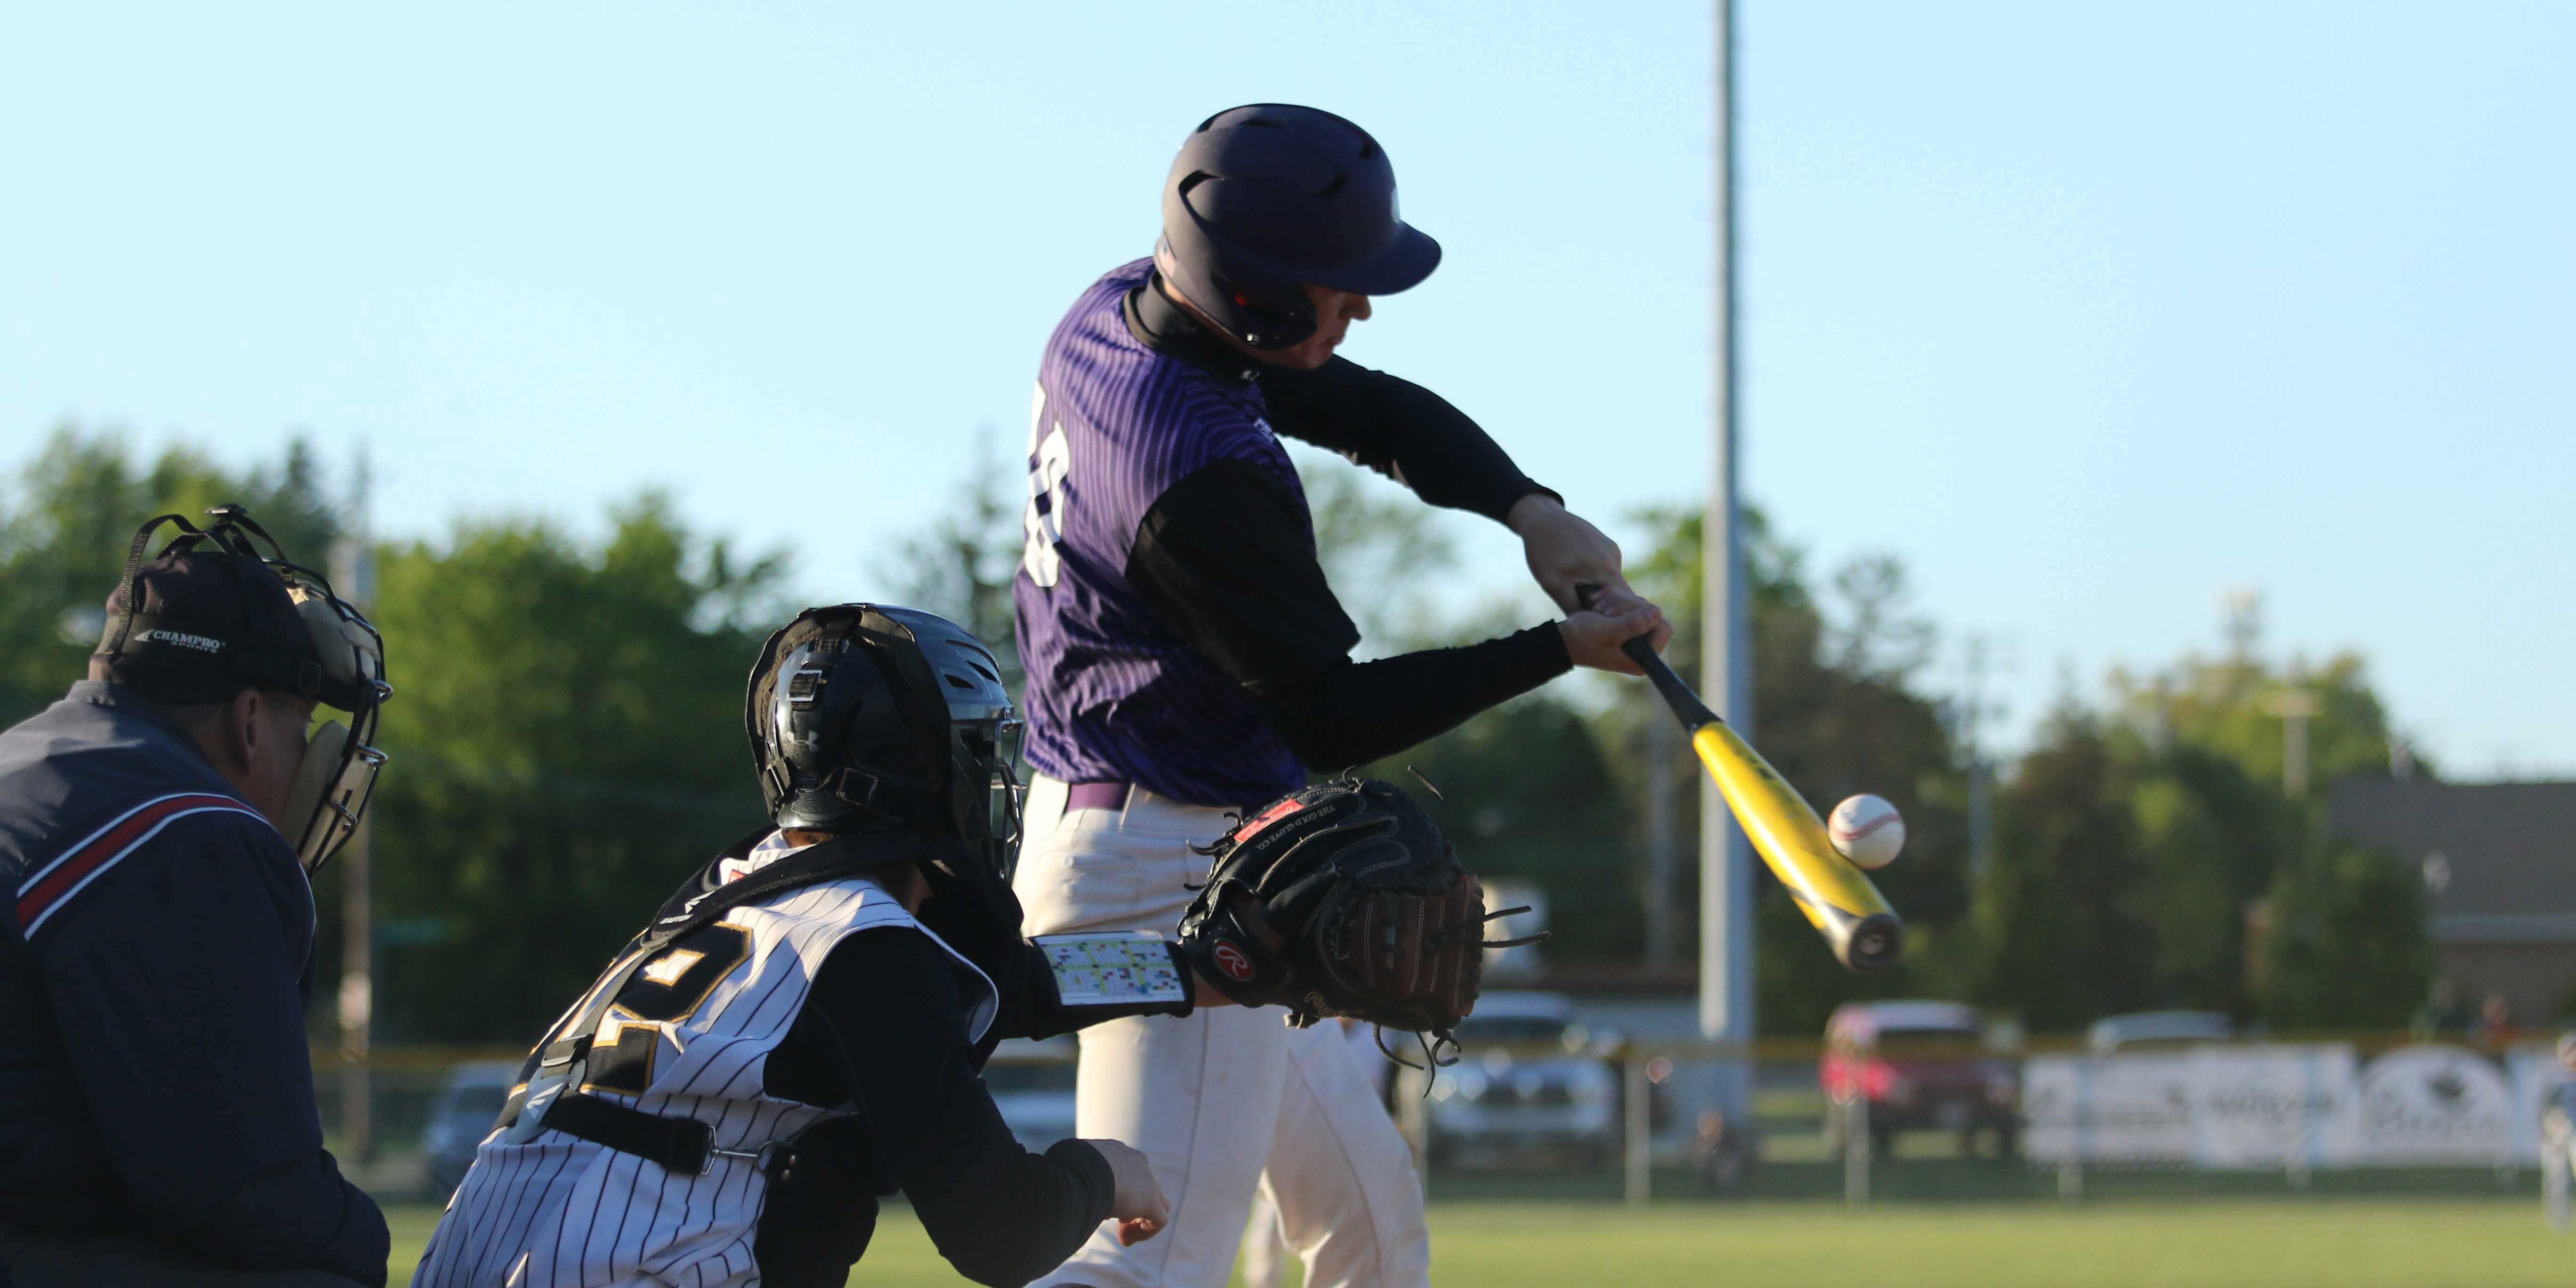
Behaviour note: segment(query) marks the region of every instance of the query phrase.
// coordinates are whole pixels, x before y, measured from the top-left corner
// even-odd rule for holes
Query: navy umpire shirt
[[[1312,372],[1259,365],[1208,332],[1155,289],[1150,259],[1115,268],[1088,288],[1050,338],[1042,362],[1032,428],[1026,553],[1015,581],[1018,637],[1027,676],[1028,760],[1061,781],[1126,781],[1187,804],[1254,805],[1303,786],[1308,767],[1329,773],[1395,753],[1566,671],[1571,661],[1553,623],[1473,646],[1354,664],[1348,655],[1360,636],[1326,584],[1303,487],[1279,439],[1281,432],[1336,451],[1407,484],[1426,502],[1502,519],[1520,498],[1542,492],[1473,421],[1428,390],[1336,357]]]
[[[312,892],[291,846],[215,769],[192,738],[131,689],[85,680],[47,710],[0,734],[0,862],[13,902],[0,938],[0,1223],[42,1235],[148,1235],[215,1262],[255,1269],[328,1271],[370,1286],[385,1282],[389,1232],[377,1204],[343,1177],[322,1144],[303,1018],[316,919]]]

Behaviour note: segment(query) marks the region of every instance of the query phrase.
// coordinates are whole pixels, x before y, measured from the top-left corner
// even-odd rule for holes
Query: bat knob
[[[1844,964],[1856,973],[1876,970],[1901,954],[1903,939],[1903,924],[1892,915],[1874,914],[1862,919],[1852,927],[1844,942],[1841,956]]]

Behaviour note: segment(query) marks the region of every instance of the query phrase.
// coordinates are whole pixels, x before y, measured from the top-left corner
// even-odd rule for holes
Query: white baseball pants
[[[1132,1248],[1120,1247],[1109,1223],[1043,1284],[1109,1288],[1224,1288],[1258,1191],[1276,1207],[1287,1244],[1305,1261],[1309,1288],[1415,1288],[1428,1283],[1429,1250],[1421,1187],[1405,1144],[1335,1024],[1288,1030],[1276,1008],[1219,1007],[1182,1019],[1160,1016],[1117,1019],[1082,1030],[1077,1093],[1077,1135],[1125,1141],[1146,1154],[1174,1210],[1164,1232]],[[1026,914],[1025,933],[1139,929],[1172,935],[1210,861],[1188,848],[1218,839],[1231,824],[1219,809],[1181,805],[1133,788],[1124,809],[1065,810],[1067,785],[1039,775],[1030,786],[1015,887]]]
[[[2544,1112],[2542,1119],[2541,1167],[2545,1217],[2553,1230],[2564,1233],[2570,1229],[2571,1180],[2576,1180],[2576,1126],[2565,1112],[2554,1107]]]
[[[1294,1255],[1287,1243],[1282,1221],[1271,1193],[1266,1187],[1256,1195],[1253,1214],[1242,1241],[1236,1267],[1244,1288],[1282,1288],[1287,1260]],[[1382,1045],[1377,1028],[1344,1019],[1337,1022],[1357,1066],[1362,1070],[1372,1097],[1383,1104],[1395,1067]]]

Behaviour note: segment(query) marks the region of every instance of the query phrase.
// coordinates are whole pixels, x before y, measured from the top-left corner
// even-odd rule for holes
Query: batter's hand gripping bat
[[[1764,758],[1715,715],[1654,650],[1645,636],[1626,641],[1622,650],[1637,664],[1686,730],[1697,755],[1755,849],[1844,965],[1854,971],[1870,971],[1894,959],[1902,949],[1903,925],[1867,875],[1835,850],[1818,815]],[[1579,602],[1588,609],[1599,594],[1599,586],[1578,585]]]

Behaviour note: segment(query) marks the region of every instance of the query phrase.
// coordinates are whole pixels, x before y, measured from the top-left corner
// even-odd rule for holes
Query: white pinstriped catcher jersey
[[[513,1143],[498,1129],[483,1144],[435,1232],[413,1288],[581,1288],[648,1282],[687,1288],[746,1288],[760,1281],[752,1250],[767,1181],[752,1158],[718,1153],[702,1176],[675,1175],[651,1161],[548,1129]],[[711,1125],[715,1149],[748,1155],[851,1107],[820,1107],[772,1097],[762,1085],[767,1056],[786,1036],[828,954],[846,936],[871,929],[930,933],[881,887],[861,877],[794,888],[740,908],[662,949],[634,977],[664,986],[669,1000],[642,1013],[613,1005],[602,1021],[582,1074],[581,1090],[657,1115],[697,1118]],[[999,999],[988,977],[958,955],[970,1040],[980,1040],[995,1016]],[[780,854],[766,842],[756,859]]]

